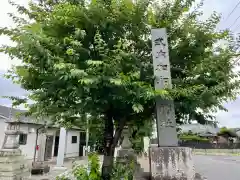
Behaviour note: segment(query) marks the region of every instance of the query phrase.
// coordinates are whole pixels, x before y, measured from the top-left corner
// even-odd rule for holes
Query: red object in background
[[[39,150],[39,145],[37,145],[36,148],[36,150]]]

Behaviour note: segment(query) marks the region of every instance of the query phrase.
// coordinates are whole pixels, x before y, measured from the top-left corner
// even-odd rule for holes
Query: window
[[[19,137],[19,144],[22,145],[26,145],[27,141],[27,134],[20,134]]]
[[[72,144],[78,143],[77,142],[77,136],[72,136]]]

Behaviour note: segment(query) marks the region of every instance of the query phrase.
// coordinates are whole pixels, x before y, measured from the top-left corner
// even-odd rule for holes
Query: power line
[[[239,18],[240,20],[240,16],[238,16],[235,20],[233,24],[231,25],[229,29],[233,27],[236,23],[238,20]]]
[[[235,6],[231,12],[230,12],[225,20],[225,21],[228,20],[229,16],[230,17],[240,4],[240,0]]]
[[[240,25],[239,23],[234,30],[235,31],[239,29]]]

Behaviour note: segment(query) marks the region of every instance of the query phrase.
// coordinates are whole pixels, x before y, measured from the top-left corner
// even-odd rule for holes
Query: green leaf
[[[80,77],[87,76],[87,74],[84,70],[76,69],[71,69],[71,71],[70,72],[73,77]]]
[[[139,112],[143,112],[144,109],[142,105],[140,104],[135,104],[132,106],[132,110],[133,108],[134,112],[139,113]]]
[[[71,56],[74,55],[74,50],[72,48],[68,48],[70,49],[67,49],[66,54]]]
[[[184,9],[183,7],[183,12],[188,12],[189,10],[188,6],[187,8],[186,6]]]

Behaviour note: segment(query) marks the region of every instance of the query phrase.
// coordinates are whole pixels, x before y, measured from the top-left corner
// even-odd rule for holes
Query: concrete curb
[[[206,155],[221,156],[240,156],[240,154],[236,154],[232,153],[234,154],[228,153],[217,153],[205,152],[207,153],[203,152],[193,152],[194,155]]]
[[[167,178],[165,179],[160,178],[162,179],[150,177],[150,173],[149,172],[146,172],[142,173],[142,176],[135,180],[190,180],[188,179],[184,178],[178,179],[173,178],[175,179],[170,178],[172,179]],[[192,180],[206,180],[208,179],[204,177],[198,173],[195,173],[195,178]]]

